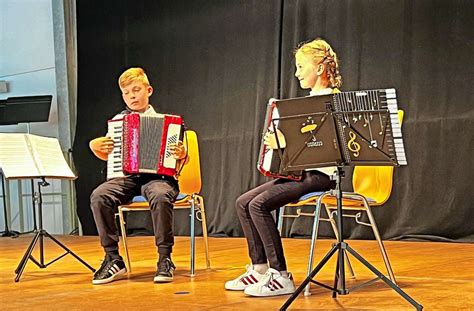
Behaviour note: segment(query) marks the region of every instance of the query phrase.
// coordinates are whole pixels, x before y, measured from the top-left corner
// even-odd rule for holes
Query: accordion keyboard
[[[112,139],[114,143],[114,147],[111,153],[109,154],[107,164],[107,179],[119,177],[123,177],[124,175],[122,169],[122,134],[123,120],[121,119],[119,120],[113,120],[108,123],[108,136]]]

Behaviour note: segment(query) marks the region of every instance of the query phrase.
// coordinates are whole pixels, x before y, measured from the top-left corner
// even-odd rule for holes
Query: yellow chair
[[[393,166],[355,166],[353,171],[352,182],[354,192],[343,192],[342,209],[348,211],[356,211],[356,214],[344,214],[341,216],[352,218],[359,224],[371,227],[380,249],[390,280],[396,284],[396,280],[387,254],[370,207],[383,205],[389,198],[391,194],[393,178]],[[286,206],[290,207],[294,207],[298,208],[296,216],[288,215],[284,215],[284,209],[280,211],[279,227],[281,233],[283,216],[284,217],[314,216],[314,219],[308,264],[308,274],[312,271],[315,245],[318,232],[319,220],[329,221],[337,238],[338,233],[335,218],[337,206],[336,199],[331,190],[323,193],[319,192],[311,193],[301,198],[304,199]],[[316,205],[315,213],[301,213],[299,207],[305,205]],[[320,218],[320,208],[324,203],[329,219]],[[368,214],[369,224],[360,220],[364,211]],[[404,114],[403,110],[399,110],[397,115],[401,126]],[[305,295],[309,295],[309,291],[310,283],[305,290]],[[348,266],[353,277],[354,273],[348,261]]]
[[[173,204],[175,209],[190,208],[190,234],[191,252],[190,273],[191,277],[195,275],[195,234],[194,230],[195,218],[201,219],[206,260],[206,268],[210,270],[210,262],[208,245],[207,230],[204,201],[203,197],[199,195],[201,188],[201,177],[199,151],[197,136],[195,132],[191,130],[186,130],[183,143],[187,147],[188,157],[178,179],[180,190],[180,194],[177,201]],[[143,197],[135,197],[133,202],[118,207],[118,213],[123,245],[125,252],[126,261],[129,275],[131,271],[130,257],[128,252],[126,230],[124,216],[124,212],[150,210],[148,203]]]

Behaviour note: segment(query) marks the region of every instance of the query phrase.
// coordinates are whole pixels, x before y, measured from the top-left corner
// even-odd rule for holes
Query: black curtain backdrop
[[[265,181],[255,168],[266,104],[270,97],[285,98],[308,95],[308,91],[300,90],[294,75],[293,51],[298,42],[321,36],[329,41],[339,55],[344,83],[342,90],[371,89],[393,87],[397,89],[399,107],[405,110],[403,130],[409,166],[395,169],[394,188],[391,198],[383,208],[373,208],[383,239],[414,239],[474,241],[473,187],[471,183],[474,119],[472,83],[474,76],[473,3],[469,1],[321,1],[314,0],[205,1],[77,1],[78,52],[78,118],[74,148],[75,163],[80,178],[76,181],[78,212],[85,235],[96,233],[89,206],[89,197],[92,190],[104,180],[104,163],[94,158],[88,147],[88,140],[106,133],[106,121],[124,108],[116,78],[130,66],[142,66],[148,74],[155,91],[151,102],[157,111],[183,115],[188,127],[197,131],[200,140],[203,187],[210,235],[241,236],[242,231],[234,210],[234,202],[239,194]],[[285,232],[291,236],[304,236],[310,234],[311,220],[300,218],[286,223]],[[370,230],[345,222],[347,237],[359,239],[373,238]],[[176,234],[189,234],[187,212],[176,211]],[[144,212],[128,223],[133,228],[150,230],[150,222]],[[330,227],[322,225],[321,236],[331,236]],[[349,191],[351,181],[349,177],[344,180],[344,187]]]

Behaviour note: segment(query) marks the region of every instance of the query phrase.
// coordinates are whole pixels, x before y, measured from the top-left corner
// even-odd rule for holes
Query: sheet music
[[[59,143],[56,138],[43,137],[29,134],[3,133],[0,136],[0,166],[6,178],[26,178],[45,177],[60,178],[75,179],[76,177],[65,160]]]
[[[23,176],[30,175],[34,172],[38,172],[38,168],[29,151],[28,143],[24,136],[26,134],[0,134],[0,166],[6,178],[16,175]]]

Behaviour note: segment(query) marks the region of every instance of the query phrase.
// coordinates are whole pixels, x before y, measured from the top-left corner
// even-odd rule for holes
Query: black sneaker
[[[156,276],[155,274],[154,281],[156,283],[160,283],[171,282],[173,279],[173,275],[174,271],[176,268],[170,258],[164,258],[158,262]]]
[[[127,272],[124,261],[120,258],[111,260],[107,256],[102,263],[101,267],[94,273],[94,277],[92,283],[97,285],[98,284],[105,284],[113,281],[121,277],[121,276]]]

